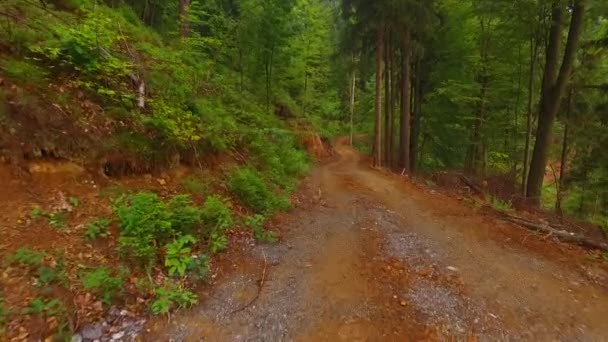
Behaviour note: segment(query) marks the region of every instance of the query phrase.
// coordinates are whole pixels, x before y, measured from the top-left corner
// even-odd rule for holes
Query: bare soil
[[[538,340],[598,341],[608,339],[608,273],[605,263],[595,256],[577,247],[566,245],[501,221],[493,215],[481,212],[470,202],[416,186],[404,178],[369,168],[364,160],[342,140],[337,143],[335,160],[317,168],[300,193],[297,208],[273,223],[282,231],[282,241],[275,245],[260,245],[244,241],[221,261],[225,266],[201,296],[201,306],[166,319],[155,319],[147,325],[143,340],[158,341],[269,341],[286,340],[313,341],[444,340],[451,337],[460,340]]]

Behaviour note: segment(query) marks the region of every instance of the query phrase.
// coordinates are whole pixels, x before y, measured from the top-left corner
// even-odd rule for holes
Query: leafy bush
[[[123,275],[113,276],[111,272],[105,267],[100,267],[84,274],[83,273],[82,280],[84,289],[99,295],[103,302],[110,303],[115,296],[122,290],[124,280],[123,279]]]
[[[192,249],[188,245],[196,243],[197,240],[192,235],[183,235],[166,245],[165,266],[168,270],[170,276],[178,275],[183,277],[192,261],[192,255],[191,257]]]
[[[225,200],[218,196],[213,195],[208,197],[202,207],[201,214],[202,221],[206,228],[212,231],[223,231],[231,227],[233,223],[232,213],[229,205]]]
[[[155,298],[150,307],[151,312],[156,315],[167,314],[173,309],[188,308],[198,303],[198,299],[197,295],[184,288],[181,284],[177,284],[170,282],[168,282],[162,287],[155,289]]]
[[[279,188],[288,192],[295,190],[295,182],[297,178],[305,174],[310,168],[310,160],[307,154],[303,150],[296,148],[294,137],[288,131],[279,129],[266,129],[261,132],[257,131],[252,135],[248,146],[252,153],[255,163],[265,176],[272,184],[276,184]]]
[[[94,221],[87,223],[86,226],[87,229],[85,233],[85,237],[90,240],[94,240],[100,237],[106,237],[108,233],[108,229],[111,223],[111,219],[105,218],[99,218]]]
[[[289,201],[285,198],[278,195],[271,191],[259,173],[253,169],[248,167],[237,169],[230,174],[228,180],[228,186],[230,191],[239,198],[242,203],[252,209],[256,212],[262,214],[270,214],[278,210],[289,208]]]
[[[159,246],[163,246],[177,236],[191,233],[201,222],[201,210],[194,206],[189,196],[185,195],[177,195],[167,202],[162,201],[155,193],[141,192],[132,196],[123,196],[114,202],[114,211],[118,218],[119,223],[122,229],[119,239],[119,250],[125,255],[133,258],[147,267],[152,266],[155,261]]]

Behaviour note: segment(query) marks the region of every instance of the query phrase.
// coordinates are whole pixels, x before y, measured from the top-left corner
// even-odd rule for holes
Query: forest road
[[[561,248],[520,228],[510,226],[500,228],[496,222],[483,217],[456,199],[430,191],[425,191],[396,176],[369,168],[344,140],[339,140],[335,148],[338,155],[334,161],[317,167],[301,193],[301,203],[279,221],[284,233],[280,243],[273,245],[245,244],[231,260],[227,271],[201,295],[201,303],[196,309],[173,316],[170,322],[159,320],[149,324],[144,340],[205,341],[374,341],[443,340],[456,337],[460,340],[529,340],[608,341],[608,294],[605,268],[573,260],[568,248]]]

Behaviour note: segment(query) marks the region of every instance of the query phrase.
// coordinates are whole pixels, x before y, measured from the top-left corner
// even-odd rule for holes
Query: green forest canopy
[[[601,0],[204,0],[4,0],[0,6],[0,41],[3,74],[12,79],[42,84],[52,76],[77,79],[71,86],[87,91],[112,115],[125,115],[133,123],[129,132],[116,131],[116,145],[122,144],[125,133],[130,137],[153,134],[153,141],[139,141],[129,147],[155,161],[164,148],[201,153],[246,150],[260,171],[276,170],[278,180],[293,172],[277,166],[300,160],[293,136],[277,115],[306,123],[327,137],[348,134],[352,122],[353,132],[369,134],[375,164],[413,173],[427,173],[443,170],[461,170],[476,178],[499,177],[512,187],[512,200],[521,197],[608,226],[608,192],[608,4]],[[269,149],[268,136],[289,141],[287,150]],[[275,154],[291,156],[277,162]]]

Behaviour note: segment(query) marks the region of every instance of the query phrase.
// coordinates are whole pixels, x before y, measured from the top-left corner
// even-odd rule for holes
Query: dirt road
[[[475,339],[576,340],[596,341],[608,340],[608,295],[605,269],[585,258],[584,253],[542,239],[523,230],[484,217],[457,200],[441,194],[421,190],[399,178],[369,168],[350,147],[341,142],[336,148],[339,157],[333,162],[318,168],[302,192],[300,205],[279,222],[284,233],[281,243],[270,246],[244,244],[239,252],[227,257],[231,265],[201,297],[201,305],[193,310],[171,318],[171,322],[157,321],[149,326],[145,340],[201,341],[276,341],[280,340],[323,341],[435,340],[450,337]],[[246,306],[256,294],[261,283],[260,295],[250,306]]]

